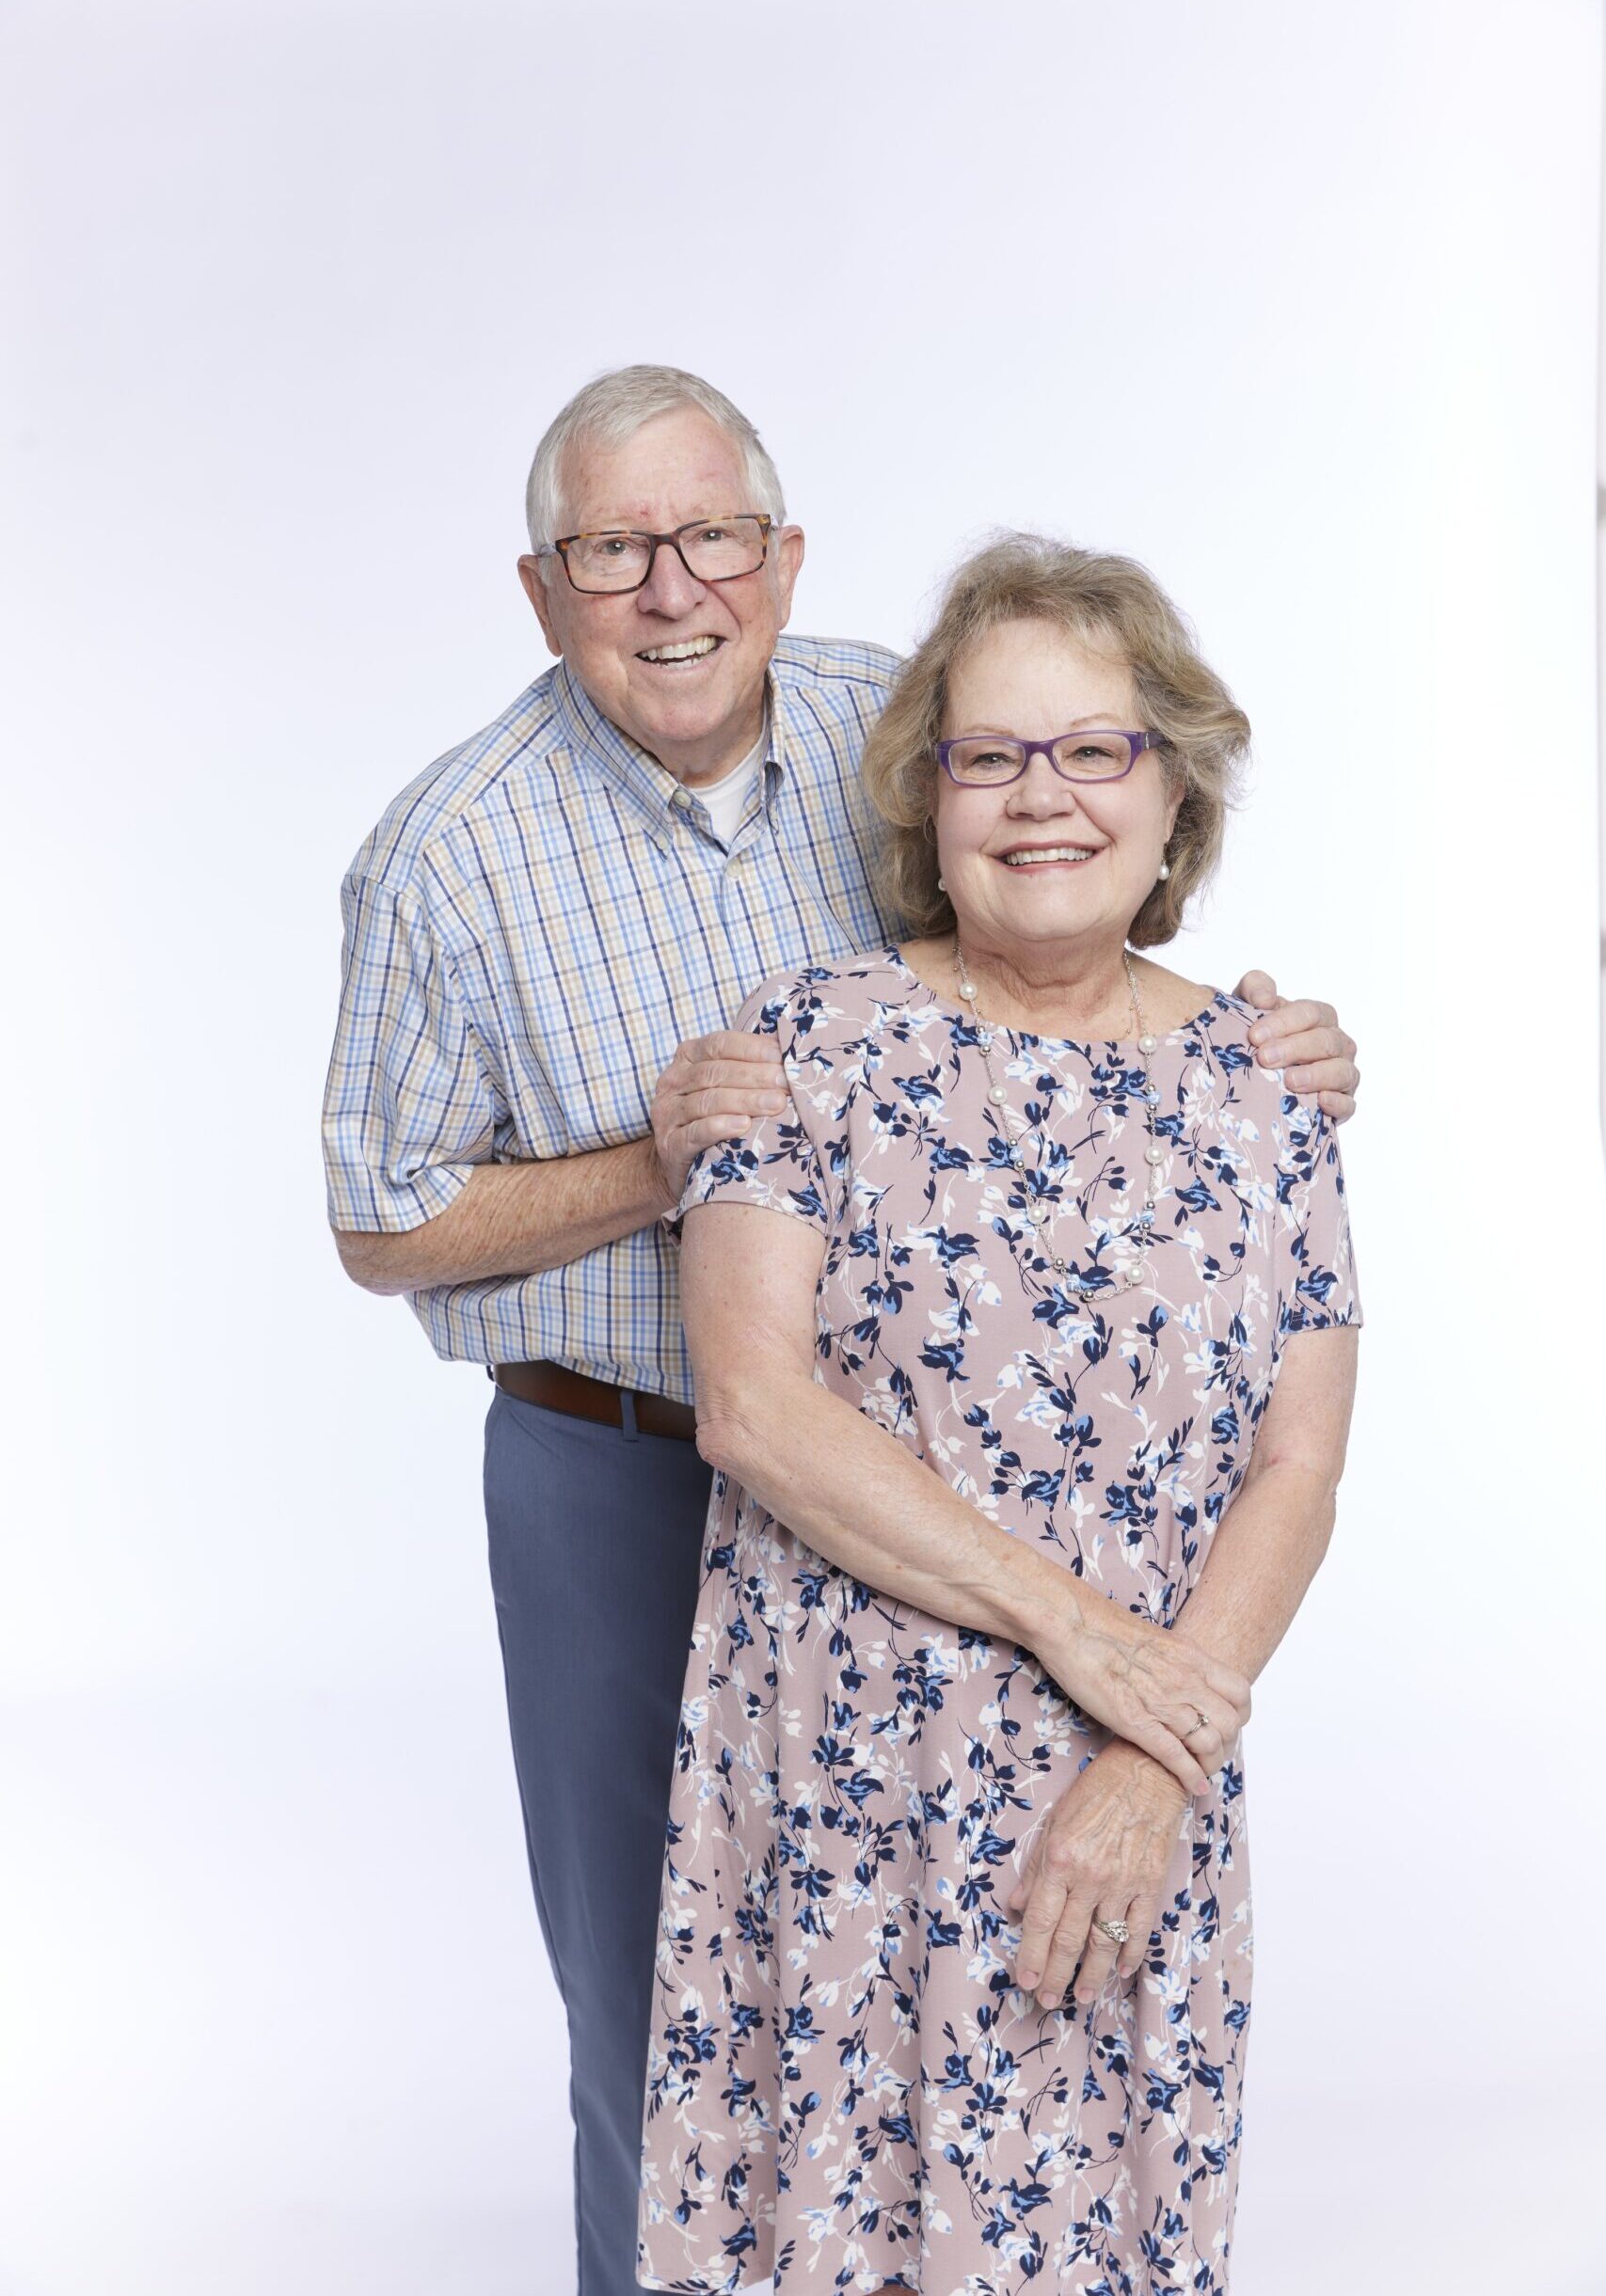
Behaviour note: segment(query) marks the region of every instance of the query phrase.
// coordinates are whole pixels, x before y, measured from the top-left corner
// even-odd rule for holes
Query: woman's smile
[[[1103,848],[1069,843],[1050,844],[1019,844],[994,857],[1012,870],[1035,873],[1047,868],[1081,867],[1094,859]]]

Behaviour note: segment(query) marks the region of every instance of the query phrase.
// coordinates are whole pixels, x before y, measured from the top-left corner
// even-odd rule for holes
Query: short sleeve
[[[1356,1276],[1347,1196],[1335,1124],[1316,1104],[1285,1093],[1274,1211],[1279,1335],[1361,1323],[1362,1315]]]
[[[832,1195],[811,1124],[819,1121],[812,1099],[799,1096],[795,1066],[798,1032],[793,976],[762,984],[745,1002],[730,1025],[773,1040],[787,1067],[792,1091],[786,1110],[760,1116],[743,1135],[707,1146],[692,1160],[679,1203],[661,1222],[667,1233],[678,1240],[686,1212],[698,1206],[718,1201],[752,1204],[804,1220],[825,1237],[833,1227]],[[818,1074],[821,1054],[811,1053],[811,1074]]]
[[[324,1104],[323,1135],[329,1218],[336,1228],[372,1232],[409,1231],[449,1208],[475,1164],[491,1159],[499,1107],[481,1064],[454,972],[416,900],[357,876],[342,886],[343,945],[341,1004]]]

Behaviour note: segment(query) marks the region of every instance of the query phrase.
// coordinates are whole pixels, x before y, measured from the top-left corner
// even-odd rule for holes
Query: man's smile
[[[656,668],[687,666],[708,659],[725,642],[723,639],[710,634],[704,634],[638,651],[635,658]]]

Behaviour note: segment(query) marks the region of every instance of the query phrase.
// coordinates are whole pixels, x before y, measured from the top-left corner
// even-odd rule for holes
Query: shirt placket
[[[728,1017],[771,968],[755,928],[751,892],[757,868],[758,842],[767,831],[761,805],[745,815],[726,850],[712,834],[705,809],[683,788],[671,800],[675,834],[693,848],[688,873],[697,891],[699,916],[723,1010]]]

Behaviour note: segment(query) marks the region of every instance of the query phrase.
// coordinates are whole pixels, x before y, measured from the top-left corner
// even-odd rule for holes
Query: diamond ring
[[[1121,1919],[1096,1919],[1091,1925],[1118,1946],[1124,1946],[1129,1940],[1131,1933],[1128,1924]]]

